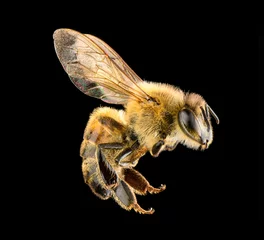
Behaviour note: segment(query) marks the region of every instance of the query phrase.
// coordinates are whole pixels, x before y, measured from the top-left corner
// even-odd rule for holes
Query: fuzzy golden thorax
[[[148,103],[143,103],[132,100],[126,105],[126,120],[129,128],[132,129],[137,136],[140,143],[146,146],[147,148],[153,156],[158,156],[161,151],[166,150],[173,150],[178,143],[181,143],[190,148],[197,149],[206,149],[212,141],[212,135],[210,123],[204,119],[202,111],[204,111],[206,103],[200,95],[193,93],[185,93],[180,89],[167,84],[147,82],[145,81],[140,83],[140,87],[150,96],[156,100],[156,102],[152,101]],[[185,119],[188,112],[186,111],[190,111],[197,121],[198,132],[191,132],[189,133],[179,119]],[[209,133],[201,136],[206,138],[206,147],[203,147],[204,143],[199,135],[204,134],[204,127]],[[180,117],[180,112],[184,110]]]

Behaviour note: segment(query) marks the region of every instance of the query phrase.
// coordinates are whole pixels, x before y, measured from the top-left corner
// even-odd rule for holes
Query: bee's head
[[[179,125],[181,129],[183,134],[185,135],[185,139],[184,144],[195,149],[200,149],[202,150],[207,149],[212,142],[213,138],[213,132],[210,118],[211,114],[215,119],[218,125],[219,123],[219,119],[217,116],[201,96],[197,94],[191,93],[186,94],[185,104],[183,108],[179,111],[178,116]]]

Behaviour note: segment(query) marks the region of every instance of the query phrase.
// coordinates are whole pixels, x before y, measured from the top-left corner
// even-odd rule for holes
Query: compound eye
[[[187,131],[188,134],[192,135],[192,137],[197,137],[194,135],[198,134],[199,136],[200,132],[200,129],[196,119],[193,112],[187,109],[185,109],[179,112],[179,120],[180,124],[184,131]]]

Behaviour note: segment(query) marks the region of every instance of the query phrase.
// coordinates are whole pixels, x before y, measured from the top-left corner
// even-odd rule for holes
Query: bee
[[[173,151],[178,144],[182,144],[189,148],[197,150],[206,150],[213,141],[213,133],[211,121],[211,115],[219,125],[219,119],[212,109],[206,102],[200,94],[185,92],[179,88],[168,84],[143,81],[124,61],[113,49],[100,39],[90,34],[83,34],[71,29],[57,29],[53,35],[55,50],[58,58],[70,79],[79,90],[88,96],[100,99],[106,103],[123,105],[123,109],[119,110],[111,107],[97,107],[91,114],[85,129],[80,149],[80,155],[82,159],[82,170],[84,181],[95,195],[103,200],[112,198],[125,210],[133,210],[142,214],[154,214],[154,208],[144,209],[137,202],[136,194],[143,195],[150,193],[161,193],[167,186],[153,187],[143,175],[134,168],[140,159],[148,152],[154,157],[158,157],[162,151]]]

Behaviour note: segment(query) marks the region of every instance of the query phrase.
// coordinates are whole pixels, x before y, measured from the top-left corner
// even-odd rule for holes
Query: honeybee
[[[100,39],[90,34],[85,34],[69,29],[57,29],[53,34],[55,50],[59,60],[71,80],[78,89],[89,96],[100,99],[106,103],[123,105],[124,109],[120,110],[110,107],[98,107],[91,114],[84,132],[80,150],[80,155],[82,159],[82,169],[84,180],[95,195],[104,200],[112,198],[125,210],[133,209],[137,212],[143,214],[153,214],[154,208],[146,210],[139,206],[135,194],[143,195],[150,193],[161,193],[167,186],[153,187],[142,174],[138,172],[135,168],[140,158],[148,152],[154,157],[158,157],[162,151],[172,151],[179,143],[196,150],[206,150],[213,141],[213,133],[210,116],[214,117],[218,125],[219,119],[212,109],[200,95],[195,93],[185,93],[179,88],[168,84],[143,81],[123,60],[113,49]]]

